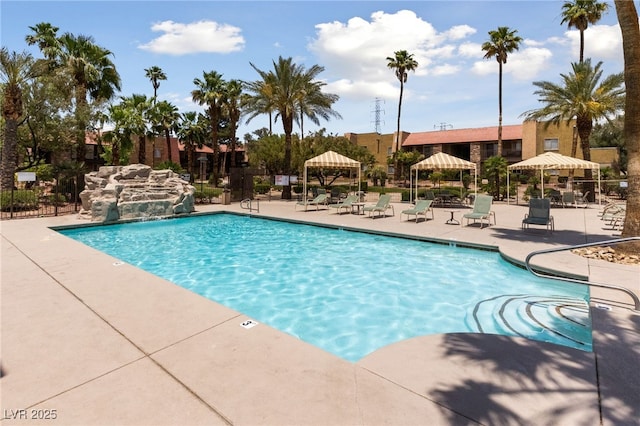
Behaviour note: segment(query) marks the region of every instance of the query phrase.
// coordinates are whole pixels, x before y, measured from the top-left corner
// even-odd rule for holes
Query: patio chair
[[[348,195],[342,202],[330,204],[327,206],[330,208],[334,208],[336,209],[338,214],[341,214],[341,210],[344,209],[348,212],[352,210],[353,204],[354,203],[358,202],[358,196],[356,195]]]
[[[483,229],[484,220],[487,220],[487,226],[491,225],[491,217],[493,217],[494,225],[496,224],[495,212],[491,211],[492,201],[493,203],[493,197],[489,195],[477,195],[474,201],[473,211],[462,216],[467,219],[467,227],[469,224],[469,220],[472,219],[475,223],[478,219],[480,222],[480,228]]]
[[[386,218],[386,210],[391,209],[392,211],[392,215],[395,215],[394,208],[392,204],[390,203],[391,199],[391,194],[381,194],[378,201],[375,205],[364,206],[363,211],[365,212],[369,212],[369,217],[375,217],[375,213],[377,212],[379,216],[384,215]]]
[[[405,214],[409,217],[411,215],[415,215],[415,220],[417,224],[419,215],[423,215],[426,223],[427,219],[427,214],[430,210],[432,218],[430,219],[434,219],[434,214],[433,207],[431,207],[433,200],[418,200],[413,208],[401,211],[400,220],[402,220],[402,215]]]
[[[318,209],[319,211],[319,206],[322,205],[326,205],[327,203],[327,195],[325,192],[324,194],[320,194],[312,200],[302,201],[297,202],[295,206],[295,210],[297,210],[297,206],[304,206],[306,212],[309,206],[315,206],[317,211]]]
[[[588,199],[590,192],[591,191],[586,191],[584,194],[576,198],[576,207],[581,206],[588,208],[589,201]]]
[[[570,191],[566,191],[562,193],[562,206],[564,207],[574,205],[574,207],[577,207],[574,192]]]
[[[551,200],[547,198],[542,199],[531,199],[529,202],[529,212],[527,213],[522,221],[522,229],[526,229],[531,225],[543,225],[547,227],[547,231],[554,231],[554,220],[552,215],[550,215]]]

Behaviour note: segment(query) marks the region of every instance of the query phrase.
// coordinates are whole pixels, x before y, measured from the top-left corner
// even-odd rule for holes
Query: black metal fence
[[[29,187],[27,184],[20,188],[16,188],[9,190],[3,190],[0,194],[0,219],[4,220],[39,217],[54,216],[77,213],[81,208],[81,204],[74,179],[62,180],[58,183],[54,185],[41,185]]]

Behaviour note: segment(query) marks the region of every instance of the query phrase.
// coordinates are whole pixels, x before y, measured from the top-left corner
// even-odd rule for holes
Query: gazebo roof
[[[476,169],[476,164],[472,162],[441,152],[433,155],[411,166],[411,170],[420,169],[422,170],[427,169]]]
[[[508,166],[508,170],[517,170],[534,169],[536,170],[545,169],[599,169],[599,164],[594,162],[584,160],[562,155],[554,152],[546,152],[539,155]]]
[[[305,161],[304,166],[307,167],[331,167],[340,168],[344,167],[351,168],[360,168],[360,162],[340,154],[333,151],[327,151],[327,152],[312,158]]]

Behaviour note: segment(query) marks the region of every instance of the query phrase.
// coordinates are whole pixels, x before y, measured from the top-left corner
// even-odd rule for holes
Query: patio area
[[[209,424],[264,425],[422,425],[515,424],[636,425],[640,414],[640,313],[633,311],[630,298],[623,293],[592,288],[593,353],[520,338],[478,334],[449,334],[422,336],[387,346],[353,364],[263,324],[248,329],[240,326],[248,317],[54,232],[48,227],[88,224],[74,215],[1,222],[2,249],[1,294],[2,424],[121,425],[190,425]],[[497,224],[482,228],[447,224],[451,209],[435,208],[434,220],[400,220],[400,212],[409,205],[394,202],[395,215],[373,219],[365,215],[337,214],[335,209],[294,210],[295,201],[261,200],[252,215],[370,230],[395,235],[417,236],[455,244],[497,247],[505,257],[521,263],[531,251],[615,239],[598,216],[598,205],[587,208],[554,208],[555,233],[540,229],[520,229],[527,207],[501,204],[493,205]],[[640,296],[640,266],[614,264],[562,252],[535,257],[535,265],[598,282],[625,286]],[[198,213],[225,211],[248,214],[238,203],[227,205],[197,206]],[[460,220],[466,208],[460,207],[455,217]]]

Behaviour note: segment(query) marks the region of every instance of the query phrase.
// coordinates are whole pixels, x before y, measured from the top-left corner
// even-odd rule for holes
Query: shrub
[[[272,186],[268,183],[256,183],[258,184],[254,184],[254,192],[257,194],[267,194]],[[297,187],[294,187],[294,192],[296,188]]]
[[[158,164],[155,168],[155,170],[164,170],[168,169],[171,170],[176,173],[179,174],[183,173],[184,170],[180,164],[168,160]]]
[[[13,190],[13,211],[26,210],[33,210],[38,209],[39,206],[37,193],[35,191],[27,190]],[[2,211],[10,211],[12,206],[11,199],[11,190],[6,190],[1,192],[0,197],[0,205]]]

